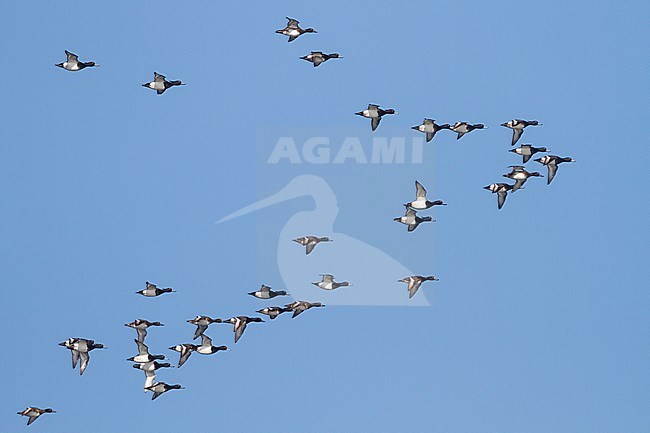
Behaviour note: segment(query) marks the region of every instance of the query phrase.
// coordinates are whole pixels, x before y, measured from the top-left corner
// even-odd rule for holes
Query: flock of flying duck
[[[179,353],[178,369],[184,365],[193,353],[208,355],[229,350],[226,345],[214,346],[210,337],[205,333],[213,323],[225,323],[233,325],[234,344],[240,340],[248,324],[264,322],[262,318],[243,315],[224,319],[198,315],[186,321],[196,327],[192,340],[201,339],[201,344],[185,343],[176,344],[168,349]],[[133,367],[145,373],[144,392],[152,391],[152,401],[169,390],[184,389],[180,384],[170,384],[156,380],[156,370],[172,367],[164,356],[151,354],[145,342],[148,328],[165,326],[161,322],[137,319],[124,325],[135,329],[137,334],[136,343],[138,354],[126,359],[133,362]],[[415,180],[416,194],[415,200],[405,204],[405,215],[393,219],[407,226],[409,232],[414,231],[421,223],[435,221],[429,216],[419,217],[416,212],[447,204],[440,200],[428,201],[426,188],[419,182]],[[527,171],[523,165],[513,165],[511,172],[503,175],[515,181],[513,185],[505,183],[494,183],[484,188],[498,195],[498,209],[502,208],[508,192],[514,192],[521,189],[529,177],[542,177],[541,173]],[[91,350],[107,348],[94,340],[81,338],[71,338],[58,344],[71,352],[73,370],[79,363],[79,372],[82,376],[89,363]],[[485,129],[486,125],[460,122],[439,125],[432,119],[425,118],[422,123],[411,128],[427,135],[425,140],[429,143],[440,130],[449,130],[457,134],[457,139],[477,129]],[[325,306],[318,302],[296,301],[282,306],[267,306],[255,312],[268,316],[272,320],[286,312],[292,312],[292,319],[312,308]],[[382,109],[379,105],[369,104],[367,108],[354,114],[370,119],[372,132],[377,129],[383,116],[397,114],[394,109]],[[556,174],[559,163],[574,162],[573,158],[548,155],[534,160],[548,167],[547,185],[551,183]],[[156,91],[159,96],[171,87],[186,85],[179,80],[168,81],[165,76],[154,72],[154,80],[141,85]],[[77,55],[66,50],[66,61],[55,65],[68,71],[78,71],[99,65],[92,61],[84,62],[79,60]],[[541,125],[536,121],[514,119],[500,125],[513,130],[511,145],[516,145],[526,127]],[[318,33],[312,28],[301,29],[297,20],[287,17],[288,23],[284,29],[275,32],[287,36],[290,43],[305,33]],[[425,281],[437,281],[436,276],[422,276],[414,275],[398,280],[407,284],[409,298],[413,297]],[[306,255],[310,255],[318,244],[333,241],[327,237],[303,236],[292,241],[304,246]],[[335,290],[341,287],[353,286],[348,281],[336,282],[332,274],[323,274],[321,281],[310,283],[323,290]],[[509,151],[522,156],[524,165],[536,154],[549,152],[545,147],[536,148],[528,143]],[[327,54],[320,51],[314,51],[300,58],[310,62],[316,67],[330,59],[343,57],[336,53]],[[259,289],[248,294],[262,300],[272,299],[278,296],[291,296],[285,291],[275,291],[263,284]],[[136,293],[146,297],[156,297],[176,291],[171,288],[161,288],[147,281],[144,288]],[[19,415],[28,417],[27,425],[31,424],[43,414],[57,412],[50,408],[26,407]]]

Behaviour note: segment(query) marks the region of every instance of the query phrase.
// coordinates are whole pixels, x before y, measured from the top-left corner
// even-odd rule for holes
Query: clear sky
[[[5,431],[96,432],[256,431],[279,432],[643,432],[650,423],[648,252],[647,134],[649,74],[647,2],[280,2],[4,2],[0,22],[0,211],[0,323],[2,372],[0,424]],[[143,375],[124,360],[135,354],[134,331],[122,325],[136,318],[162,321],[166,327],[149,331],[150,350],[178,360],[166,347],[191,340],[194,328],[184,321],[200,313],[225,318],[283,302],[264,302],[245,295],[263,283],[329,303],[328,307],[251,326],[235,346],[230,326],[213,324],[206,334],[233,349],[210,357],[194,355],[183,368],[160,371],[158,379],[186,386],[153,402],[142,392]],[[267,164],[268,156],[280,137],[294,137],[300,149],[309,137],[328,137],[333,156],[347,137],[356,137],[368,153],[374,137],[423,138],[410,128],[426,118],[485,123],[490,129],[472,132],[458,141],[446,130],[424,145],[421,163]],[[293,215],[317,209],[316,197],[301,196],[216,225],[221,218],[279,191],[301,174],[324,180],[317,197],[335,197],[333,243],[316,247],[309,265],[337,257],[354,266],[316,271],[290,259],[301,248],[287,240]],[[533,178],[498,211],[495,196],[482,189],[522,160],[509,152],[511,131],[498,125],[513,118],[537,119],[544,125],[527,128],[520,142],[546,147],[578,162],[561,166],[552,184]],[[379,276],[387,282],[376,293],[408,296],[396,264],[441,281],[425,283],[412,301],[432,304],[426,307],[378,306],[320,291],[309,284],[327,271],[355,285],[341,290],[368,290],[363,283]],[[437,219],[410,233],[392,220],[413,197],[415,178],[450,205],[427,213]],[[70,368],[70,353],[56,344],[72,336],[96,339],[110,348],[95,352],[83,377]],[[372,102],[395,110],[372,135],[368,120],[354,115]],[[159,96],[142,86],[155,71],[188,83]],[[290,43],[273,31],[285,26],[288,15],[317,30]],[[73,73],[53,67],[65,59],[65,48],[102,66]],[[29,427],[15,414],[29,404],[58,410]],[[316,68],[298,58],[315,49],[343,55]],[[152,300],[136,295],[148,280],[178,291]],[[393,259],[375,262],[366,247]],[[531,161],[526,167],[546,174],[545,167]],[[353,253],[342,240],[357,242]]]

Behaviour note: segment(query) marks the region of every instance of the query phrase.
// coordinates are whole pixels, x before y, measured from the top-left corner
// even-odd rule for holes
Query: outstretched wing
[[[90,358],[89,354],[86,352],[79,352],[80,360],[80,375],[84,375],[83,374],[86,369],[89,362]]]
[[[497,193],[498,197],[498,209],[501,209],[503,206],[505,202],[507,196],[507,192],[505,191],[500,191]]]
[[[37,416],[30,416],[27,422],[27,425],[29,425],[33,423],[40,415],[35,415]]]
[[[71,348],[72,360],[72,368],[75,369],[77,364],[79,360],[79,351],[72,349]]]
[[[65,51],[67,58],[67,62],[78,62],[78,56],[66,50]]]
[[[154,72],[154,82],[160,83],[164,83],[164,82],[166,78],[164,75],[159,74],[156,72]]]
[[[526,180],[522,179],[518,179],[513,186],[512,191],[513,192],[521,188],[524,184]]]
[[[295,29],[299,27],[299,21],[288,17],[286,17],[288,21],[287,26],[288,28],[292,28]]]
[[[409,283],[408,287],[409,295],[409,299],[413,297],[416,294],[422,283],[420,280],[412,278]]]
[[[547,185],[549,185],[555,176],[558,168],[557,164],[553,162],[552,162],[548,164],[547,163],[548,173]]]
[[[201,346],[211,347],[212,346],[212,342],[211,338],[206,335],[201,335],[202,341]]]
[[[192,353],[193,350],[189,348],[184,347],[185,353],[181,352],[181,355],[179,359],[178,368],[180,368],[188,359]]]
[[[193,340],[196,340],[198,337],[203,335],[208,326],[206,325],[197,325],[197,327],[194,334]]]
[[[514,146],[517,142],[523,133],[523,129],[513,129],[513,133],[511,146]]]
[[[426,198],[427,191],[426,190],[416,179],[415,183],[416,189],[416,199],[421,198]]]
[[[235,335],[234,341],[236,344],[243,334],[246,327],[246,321],[242,320],[239,320],[235,325],[234,329]]]
[[[154,383],[156,378],[156,374],[155,371],[145,371],[145,375],[144,392],[146,393],[148,389],[147,388],[151,387]]]
[[[149,354],[148,347],[147,345],[140,341],[136,339],[133,340],[136,342],[138,349],[138,354],[141,355],[147,355]]]
[[[380,117],[376,117],[371,119],[371,125],[372,131],[375,131],[379,125],[381,118]]]
[[[145,329],[136,328],[138,339],[137,337],[137,341],[144,343],[147,334],[147,330]]]
[[[310,243],[306,245],[306,255],[310,254],[313,250],[314,249],[316,244],[314,243]]]

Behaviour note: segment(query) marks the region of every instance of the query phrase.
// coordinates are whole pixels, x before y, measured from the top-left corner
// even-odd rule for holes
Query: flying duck
[[[158,382],[146,388],[146,390],[153,391],[152,400],[154,400],[164,393],[170,390],[175,389],[184,389],[184,387],[178,384],[170,385],[163,382]]]
[[[407,231],[410,232],[414,231],[418,227],[420,223],[425,222],[435,221],[429,216],[421,217],[417,216],[417,212],[413,209],[406,205],[406,211],[404,216],[394,218],[393,220],[399,222],[408,226]]]
[[[324,290],[334,290],[340,287],[351,286],[353,285],[348,282],[342,282],[340,283],[334,282],[334,276],[330,274],[321,274],[322,278],[321,282],[312,282],[311,284],[316,286]]]
[[[273,298],[277,296],[290,296],[290,294],[285,291],[274,291],[268,286],[262,284],[261,288],[256,291],[247,293],[250,295],[255,297],[259,299],[269,299]]]
[[[143,87],[146,87],[151,89],[156,90],[157,94],[160,95],[164,93],[168,88],[175,86],[185,85],[187,83],[183,83],[179,80],[171,81],[167,81],[165,76],[154,72],[154,80],[150,82],[142,84]]]
[[[303,29],[299,27],[299,21],[288,17],[285,18],[289,21],[284,29],[276,30],[276,33],[284,35],[289,36],[288,41],[291,42],[301,35],[305,33],[318,33],[312,28]]]
[[[212,318],[208,316],[202,316],[198,315],[193,319],[187,320],[187,322],[196,325],[197,327],[194,334],[193,340],[197,339],[197,338],[203,334],[210,324],[215,323],[221,323],[223,319],[217,318]]]
[[[507,196],[507,192],[513,188],[513,185],[508,184],[504,183],[494,183],[484,187],[484,189],[491,191],[493,193],[498,193],[498,209],[502,208]]]
[[[540,158],[535,159],[535,161],[547,166],[548,170],[547,185],[549,185],[555,176],[558,168],[558,165],[564,162],[576,162],[570,157],[561,157],[554,155],[547,155]]]
[[[284,306],[289,311],[293,311],[292,318],[295,318],[303,312],[313,307],[325,307],[319,302],[312,303],[305,301],[296,301],[292,303]]]
[[[409,299],[413,297],[416,293],[424,281],[439,281],[435,276],[415,276],[410,276],[397,281],[400,282],[407,283],[408,285]]]
[[[138,363],[145,363],[150,362],[156,360],[164,360],[166,356],[162,355],[152,355],[149,353],[148,346],[142,342],[141,342],[134,338],[134,342],[137,344],[138,350],[138,355],[131,357],[126,360]]]
[[[318,243],[323,242],[332,242],[332,239],[326,237],[308,236],[304,236],[293,240],[295,242],[301,245],[306,247],[306,255],[310,254]]]
[[[542,125],[538,121],[534,120],[528,121],[520,119],[514,119],[500,125],[502,126],[513,129],[513,133],[511,145],[514,146],[517,142],[523,133],[524,128],[531,126],[535,126]]]
[[[376,130],[381,120],[382,116],[389,114],[399,114],[393,109],[382,109],[377,105],[373,104],[369,104],[367,109],[356,113],[355,114],[371,119],[371,125],[372,131]]]
[[[28,407],[21,412],[17,412],[18,415],[30,417],[27,422],[27,426],[31,424],[43,414],[46,413],[56,413],[56,411],[50,408],[43,409],[36,407]]]
[[[159,322],[151,322],[147,320],[143,319],[137,319],[132,322],[124,325],[125,326],[130,327],[136,329],[137,333],[137,338],[139,342],[144,342],[147,334],[147,328],[153,326],[165,326]]]
[[[343,58],[337,53],[326,54],[320,51],[312,51],[311,54],[300,57],[302,59],[307,61],[312,62],[314,67],[318,67],[322,63],[330,59],[335,58]]]
[[[526,181],[529,177],[544,177],[538,172],[527,172],[523,166],[514,165],[516,166],[509,166],[512,168],[512,172],[502,175],[505,177],[512,179],[516,181],[512,188],[512,192],[514,192],[523,186]]]
[[[509,151],[523,156],[523,162],[524,164],[529,161],[532,156],[536,153],[541,152],[549,152],[545,147],[536,148],[529,144],[522,144],[519,148],[510,149]]]
[[[415,210],[424,210],[437,205],[447,205],[441,200],[429,201],[426,196],[427,192],[425,188],[416,180],[415,182],[416,190],[416,200],[409,203],[404,204],[405,207],[409,207]]]
[[[213,354],[219,351],[223,351],[228,350],[227,346],[222,345],[220,346],[213,346],[211,338],[204,334],[201,336],[202,340],[201,345],[196,348],[195,350],[197,353],[206,355]]]
[[[68,71],[78,71],[83,69],[87,67],[100,67],[93,62],[83,62],[79,61],[77,55],[65,50],[67,58],[66,62],[64,62],[54,65],[60,67]]]
[[[180,356],[178,364],[179,369],[188,359],[192,353],[197,350],[199,346],[188,343],[183,344],[179,344],[168,348],[169,349],[180,353]]]
[[[234,330],[235,334],[234,341],[236,344],[243,334],[246,327],[248,323],[255,322],[264,322],[264,320],[258,317],[236,316],[223,321],[222,323],[229,323],[234,325]]]
[[[160,363],[154,360],[154,361],[133,364],[132,367],[140,370],[147,371],[155,371],[161,368],[167,368],[171,367],[171,364],[166,362],[167,363]]]
[[[277,307],[273,306],[275,307],[268,307],[256,311],[257,313],[264,314],[270,317],[272,320],[282,313],[292,311],[292,310],[287,308]]]
[[[135,293],[142,295],[146,297],[156,297],[161,295],[165,293],[171,293],[176,291],[171,288],[159,288],[154,284],[147,281],[146,284],[146,288]]]
[[[451,129],[451,125],[447,124],[440,125],[436,124],[434,119],[425,118],[421,125],[414,126],[410,129],[413,129],[419,131],[426,134],[426,142],[430,142],[434,137],[437,132],[442,129]]]
[[[450,129],[458,134],[457,136],[457,140],[467,133],[468,133],[476,129],[486,129],[487,127],[482,124],[470,124],[466,122],[456,122]]]
[[[75,369],[78,362],[80,361],[80,375],[82,375],[86,369],[90,359],[89,352],[95,349],[107,349],[104,345],[99,343],[95,343],[94,340],[79,338],[71,338],[58,344],[70,350],[72,355],[72,368]]]

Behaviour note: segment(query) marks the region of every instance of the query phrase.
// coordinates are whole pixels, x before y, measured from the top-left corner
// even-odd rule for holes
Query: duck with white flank
[[[520,119],[514,119],[500,125],[509,128],[513,130],[513,133],[511,145],[514,146],[517,142],[523,133],[525,128],[529,126],[535,126],[542,125],[538,121],[534,120],[528,121]]]
[[[524,164],[529,161],[532,156],[536,153],[540,152],[545,153],[543,152],[548,152],[547,148],[543,147],[537,148],[529,144],[522,144],[519,148],[510,149],[509,151],[523,156],[523,162]]]
[[[178,384],[172,385],[167,384],[163,382],[158,382],[146,388],[146,390],[153,391],[152,400],[154,400],[164,393],[170,390],[175,389],[184,389],[184,387]]]
[[[435,276],[415,276],[410,276],[397,281],[400,282],[407,283],[408,285],[409,299],[413,297],[416,293],[424,281],[439,281]]]
[[[285,18],[288,20],[287,26],[284,29],[276,30],[276,33],[284,35],[289,37],[287,42],[291,42],[298,37],[305,33],[318,33],[312,28],[303,29],[299,27],[299,21],[288,17]]]
[[[269,316],[271,320],[275,319],[278,315],[283,314],[281,313],[292,311],[291,309],[273,306],[274,307],[267,307],[263,309],[257,310],[256,312]]]
[[[301,245],[306,247],[306,255],[310,254],[318,243],[323,242],[332,242],[332,239],[326,237],[308,236],[304,236],[293,240],[293,242],[299,243]]]
[[[456,122],[450,129],[458,134],[457,136],[457,140],[467,133],[468,133],[476,129],[488,129],[484,124],[470,124],[467,122]]]
[[[430,142],[434,137],[439,130],[446,129],[451,130],[451,125],[447,124],[440,125],[436,124],[434,119],[427,119],[426,117],[421,125],[414,126],[410,129],[413,129],[426,134],[426,142]]]
[[[200,337],[202,338],[201,345],[197,347],[195,351],[200,354],[207,355],[213,354],[219,351],[224,351],[228,350],[228,347],[224,345],[218,346],[214,346],[211,338],[204,334]]]
[[[413,209],[406,205],[406,211],[404,216],[394,218],[393,220],[401,223],[407,226],[407,231],[410,232],[414,231],[422,222],[436,222],[429,216],[421,217],[417,216],[417,212]]]
[[[334,281],[334,276],[330,274],[321,274],[322,280],[319,282],[312,282],[311,284],[316,286],[324,290],[334,290],[340,287],[352,286],[352,284],[346,281],[344,282],[338,283]]]
[[[31,424],[43,414],[46,413],[56,413],[56,411],[50,408],[43,409],[36,407],[28,407],[21,412],[17,412],[18,415],[25,416],[29,417],[27,422],[27,426]]]
[[[292,303],[285,305],[285,308],[293,312],[292,318],[295,318],[303,312],[314,307],[322,307],[326,306],[318,302],[313,303],[305,301],[296,301]]]
[[[146,87],[156,91],[158,95],[160,95],[165,92],[168,88],[175,86],[185,85],[187,83],[183,83],[179,80],[171,81],[166,80],[166,76],[154,72],[154,77],[153,81],[146,83],[142,84],[143,87]]]
[[[193,339],[195,340],[205,332],[210,324],[215,323],[221,323],[223,319],[217,318],[212,318],[208,316],[202,316],[198,315],[193,319],[187,320],[187,322],[196,325],[197,327],[195,331]]]
[[[547,155],[542,157],[534,160],[548,167],[548,172],[547,185],[549,185],[555,176],[559,164],[566,162],[576,162],[570,157],[561,157],[554,155]]]
[[[376,130],[381,120],[382,116],[389,114],[399,114],[393,109],[382,109],[377,105],[373,104],[369,104],[367,109],[356,113],[355,114],[371,119],[371,125],[372,131]]]
[[[156,297],[161,295],[165,293],[177,292],[171,288],[159,288],[154,284],[147,281],[146,284],[146,288],[135,293],[140,294],[146,297]]]
[[[312,62],[314,67],[318,67],[320,64],[325,62],[330,59],[335,58],[343,58],[337,53],[326,54],[319,51],[312,51],[311,54],[300,57],[302,59],[307,61]]]
[[[156,361],[151,361],[149,362],[132,364],[134,365],[131,367],[144,371],[155,371],[161,368],[167,368],[171,367],[171,363],[160,363]]]
[[[494,183],[487,186],[483,187],[485,189],[498,194],[498,209],[502,208],[505,202],[507,195],[508,191],[512,190],[513,186],[509,184],[503,183]]]
[[[150,362],[156,360],[164,360],[166,356],[162,355],[152,355],[149,353],[148,346],[142,342],[141,342],[134,338],[134,342],[137,344],[138,350],[138,355],[131,357],[126,360],[138,363],[145,363]]]
[[[67,58],[66,62],[64,62],[54,65],[60,67],[68,71],[78,71],[83,69],[87,67],[99,67],[99,65],[96,65],[95,62],[89,61],[91,62],[82,62],[78,60],[78,56],[66,50],[65,51]]]
[[[70,350],[72,355],[72,368],[75,369],[78,362],[80,361],[80,375],[82,375],[86,369],[90,359],[89,352],[95,349],[107,349],[104,345],[99,343],[95,343],[94,340],[79,338],[71,338],[58,344]]]
[[[441,200],[429,201],[426,196],[427,192],[425,188],[416,180],[415,182],[416,192],[416,199],[409,203],[404,204],[405,207],[409,207],[415,210],[425,210],[437,205],[447,205]]]
[[[527,172],[523,166],[514,165],[516,166],[509,166],[512,168],[512,172],[502,175],[505,177],[512,179],[516,181],[512,188],[512,192],[514,192],[521,188],[529,177],[544,177],[538,172]]]
[[[130,327],[136,329],[137,333],[137,338],[139,342],[144,342],[147,335],[147,328],[154,326],[165,326],[159,322],[151,322],[147,320],[143,319],[137,319],[132,322],[124,325],[125,326]]]
[[[192,353],[197,350],[199,346],[189,343],[179,344],[168,348],[169,349],[180,353],[180,356],[178,364],[178,369],[185,363]]]
[[[236,316],[223,321],[222,323],[229,323],[234,325],[234,332],[235,334],[234,341],[236,344],[243,334],[246,328],[247,324],[254,322],[264,322],[264,320],[258,317]]]
[[[261,288],[256,291],[247,293],[250,295],[255,297],[259,299],[269,299],[273,298],[277,296],[290,296],[290,294],[285,291],[274,291],[268,286],[262,284]]]

